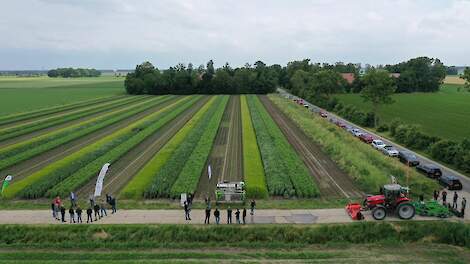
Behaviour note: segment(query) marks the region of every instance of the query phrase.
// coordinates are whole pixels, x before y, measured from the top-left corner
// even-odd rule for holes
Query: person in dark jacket
[[[117,212],[116,203],[116,199],[115,197],[111,197],[110,203],[112,211],[112,215],[113,214]]]
[[[252,200],[250,206],[251,204],[251,210],[250,214],[253,215],[254,215],[254,212],[256,204],[255,200]]]
[[[439,196],[439,191],[435,190],[434,189],[434,193],[433,196],[435,201],[437,201]]]
[[[96,220],[101,219],[100,212],[100,207],[96,202],[94,206],[94,211],[95,221],[98,221]]]
[[[242,214],[243,225],[244,224],[246,224],[246,218],[247,212],[246,208],[244,208]]]
[[[227,224],[231,224],[232,222],[232,210],[230,206],[228,206],[227,211]]]
[[[466,199],[467,198],[463,197],[461,203],[461,217],[464,218],[466,206]]]
[[[189,206],[187,202],[184,202],[184,206],[185,220],[191,220],[190,215],[190,210]]]
[[[60,208],[61,218],[61,222],[66,222],[65,217],[66,210],[64,206],[61,206]]]
[[[93,211],[91,207],[90,207],[86,210],[87,216],[87,223],[91,222],[92,224],[93,220],[92,215]]]
[[[58,218],[55,207],[55,203],[53,202],[52,201],[51,206],[52,214],[53,218],[57,220]]]
[[[235,214],[237,224],[238,224],[242,223],[240,221],[240,212],[238,208],[237,207]]]
[[[102,219],[104,216],[107,216],[106,205],[105,203],[100,203],[100,215]]]
[[[458,196],[457,192],[454,192],[453,201],[453,203],[452,208],[457,209],[457,204]]]
[[[215,212],[214,210],[214,215],[217,226],[220,222],[220,212],[218,208],[216,206]]]
[[[75,223],[75,218],[74,214],[75,216],[75,212],[73,208],[74,207],[70,207],[69,209],[70,221],[71,225],[73,223]]]
[[[447,192],[444,190],[443,189],[441,196],[442,194],[442,200],[444,207],[446,204],[446,200]]]
[[[81,214],[82,216],[82,210],[80,206],[78,204],[77,207],[75,211],[77,216],[77,223],[82,223],[82,219]]]
[[[207,206],[205,210],[205,222],[203,223],[207,224],[210,224],[210,220],[211,210],[209,206]]]

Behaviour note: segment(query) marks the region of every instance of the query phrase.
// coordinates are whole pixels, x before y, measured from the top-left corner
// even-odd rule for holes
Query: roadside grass
[[[346,172],[351,176],[362,190],[368,193],[376,193],[382,185],[390,182],[390,176],[395,176],[401,184],[409,186],[413,195],[417,195],[421,194],[428,196],[432,194],[433,190],[439,189],[438,184],[434,181],[425,177],[394,159],[383,155],[372,148],[353,137],[349,133],[342,129],[313,114],[306,109],[286,99],[276,95],[269,95],[270,99],[290,118],[314,141],[321,145],[325,152]]]
[[[397,94],[393,95],[394,103],[390,105],[385,105],[381,107],[379,112],[380,124],[388,123],[397,118],[408,124],[415,124],[420,126],[423,132],[427,134],[451,140],[460,140],[470,136],[470,123],[468,119],[470,115],[470,92],[466,92],[461,85],[449,84],[443,84],[439,92],[433,93],[425,93]],[[359,94],[337,94],[336,96],[340,102],[353,105],[362,110],[370,111],[372,108],[370,104],[363,101]],[[462,89],[458,92],[459,87]]]
[[[246,96],[242,95],[240,98],[241,108],[243,149],[243,161],[244,175],[247,197],[250,198],[267,198],[269,194],[267,188],[263,165],[259,149],[248,106]]]

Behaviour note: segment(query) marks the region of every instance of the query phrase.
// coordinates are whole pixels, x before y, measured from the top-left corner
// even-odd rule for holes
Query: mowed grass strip
[[[102,155],[94,156],[98,158],[95,159],[63,181],[56,185],[51,189],[47,191],[46,196],[50,197],[61,196],[65,196],[71,192],[81,187],[91,180],[100,170],[103,165],[107,162],[114,162],[138,144],[161,128],[163,126],[175,118],[187,109],[195,104],[200,98],[200,96],[195,96],[190,99],[185,101],[183,99],[177,107],[168,107],[164,109],[157,115],[149,121],[149,126],[143,124],[137,127],[139,129],[138,133],[125,140],[123,143],[112,149]]]
[[[94,143],[68,156],[45,167],[41,170],[17,182],[13,182],[10,186],[4,193],[5,198],[12,198],[17,195],[24,198],[37,198],[42,196],[52,187],[68,177],[80,169],[86,166],[91,162],[127,140],[141,131],[150,126],[158,120],[164,115],[176,109],[178,104],[185,102],[191,99],[190,97],[185,97],[158,111],[149,115],[142,119],[101,139]]]
[[[206,162],[212,148],[221,120],[229,99],[229,96],[222,96],[222,101],[218,106],[204,130],[204,131],[197,144],[189,157],[185,163],[177,179],[171,188],[170,195],[173,199],[179,197],[181,193],[195,193],[197,186]]]
[[[142,102],[132,103],[123,108],[88,120],[78,124],[67,127],[15,144],[0,149],[0,170],[16,164],[40,154],[61,145],[89,134],[118,122],[169,100],[174,96],[162,96],[157,98],[148,98]]]
[[[159,182],[168,182],[172,179],[166,179],[168,175],[164,175],[160,173],[161,169],[166,166],[175,152],[181,145],[191,132],[191,135],[197,125],[202,123],[201,121],[203,117],[207,116],[208,110],[211,108],[218,97],[212,97],[169,141],[165,144],[161,150],[157,152],[154,156],[132,179],[123,189],[120,194],[120,198],[132,198],[136,199],[144,197],[144,191],[148,189],[148,195],[153,194],[156,196]],[[158,179],[159,176],[164,179]],[[177,180],[175,176],[173,180]]]
[[[269,95],[270,99],[310,137],[314,142],[318,143],[329,156],[346,172],[350,175],[364,192],[373,193],[378,191],[381,186],[390,182],[390,176],[395,176],[401,184],[409,186],[412,193],[416,195],[421,194],[430,195],[435,189],[439,189],[438,183],[419,174],[414,170],[407,167],[394,158],[387,157],[373,148],[369,145],[363,143],[349,133],[333,124],[313,114],[303,107],[293,103],[288,100],[277,95]]]
[[[257,96],[249,95],[248,102],[257,139],[260,149],[265,171],[268,190],[271,195],[289,197],[295,196],[300,197],[314,197],[319,195],[318,189],[307,169],[305,165],[289,143],[281,131],[262,104]]]
[[[58,106],[48,108],[44,108],[28,112],[14,114],[0,117],[0,125],[8,124],[11,123],[25,120],[44,116],[60,112],[74,109],[91,105],[118,99],[120,98],[127,97],[126,95],[119,95],[117,96],[107,96],[79,102]]]
[[[98,113],[118,107],[127,104],[137,101],[145,99],[147,97],[136,97],[130,96],[124,98],[102,104],[94,105],[68,113],[67,113],[33,121],[19,124],[14,126],[5,128],[0,130],[0,141],[5,140],[30,133],[43,129],[73,121],[90,115]]]
[[[242,126],[243,158],[245,186],[248,198],[268,198],[268,193],[264,171],[260,153],[248,106],[246,96],[242,94],[241,99],[241,110]]]

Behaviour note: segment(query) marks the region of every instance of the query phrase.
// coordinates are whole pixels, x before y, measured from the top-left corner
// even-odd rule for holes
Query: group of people
[[[113,214],[117,212],[116,202],[116,198],[106,194],[106,201],[99,200],[99,202],[95,201],[95,197],[90,197],[90,203],[89,207],[85,211],[87,215],[87,223],[92,223],[93,221],[97,221],[107,215],[106,207],[110,206]],[[69,215],[69,221],[72,225],[72,223],[83,223],[82,216],[83,210],[78,203],[77,197],[75,193],[71,192],[70,197],[70,206],[68,211]],[[52,200],[51,206],[52,214],[53,218],[63,223],[67,222],[65,218],[66,213],[66,209],[60,197],[58,196]],[[93,212],[94,214],[94,220],[93,217]]]
[[[433,197],[435,201],[438,201],[440,196],[441,197],[442,203],[443,205],[448,207],[456,211],[458,211],[458,200],[459,196],[457,192],[455,190],[452,200],[452,204],[447,202],[447,192],[445,189],[441,192],[437,191],[439,190],[434,190],[434,192]],[[463,218],[465,214],[466,204],[467,202],[465,197],[462,197],[461,201],[460,212],[461,217]]]
[[[245,207],[241,210],[238,208],[235,209],[235,219],[237,224],[246,224],[247,209]],[[211,212],[211,202],[209,198],[206,198],[205,201],[206,204],[204,224],[210,224]],[[185,201],[183,205],[185,216],[185,220],[191,220],[190,214],[192,202],[192,199],[188,199],[190,200]],[[221,215],[221,211],[217,205],[213,213],[215,220],[215,224],[220,224]],[[232,213],[233,213],[232,209],[229,205],[227,208],[227,224],[232,224]],[[250,215],[254,216],[254,212],[256,204],[255,200],[251,200],[250,204],[251,210]]]

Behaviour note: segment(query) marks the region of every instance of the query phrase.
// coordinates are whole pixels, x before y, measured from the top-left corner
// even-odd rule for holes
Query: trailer
[[[230,203],[239,202],[243,203],[245,200],[246,193],[245,192],[245,184],[243,181],[237,182],[231,182],[225,181],[223,182],[219,182],[216,187],[215,195],[217,203],[218,202],[222,202]]]

